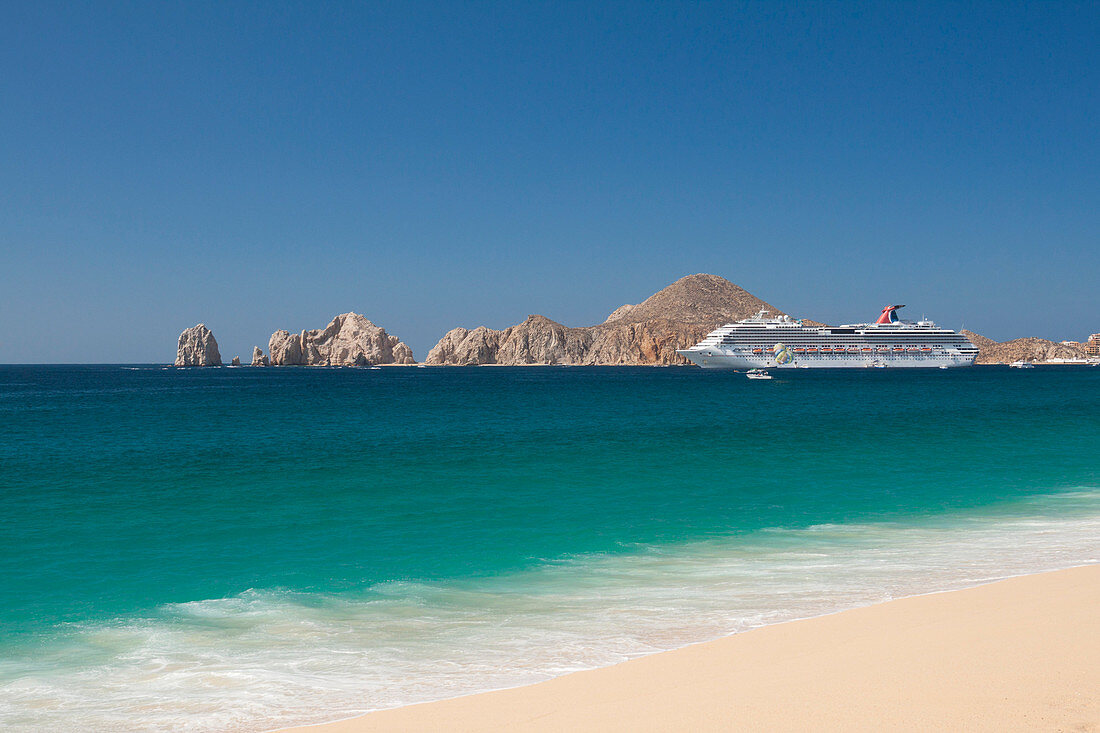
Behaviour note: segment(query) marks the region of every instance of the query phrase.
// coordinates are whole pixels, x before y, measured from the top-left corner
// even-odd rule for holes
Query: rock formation
[[[200,323],[193,327],[184,330],[179,337],[177,349],[177,354],[174,364],[181,367],[206,366],[221,366],[222,362],[217,343],[212,333],[205,325]]]
[[[775,315],[784,313],[723,278],[703,273],[682,278],[639,304],[619,306],[600,326],[570,328],[539,315],[529,316],[524,322],[503,330],[456,328],[447,333],[430,352],[425,360],[428,364],[473,365],[485,364],[652,365],[687,364],[675,351],[694,345],[718,325],[750,317],[763,308]]]
[[[300,334],[291,334],[285,330],[278,330],[273,333],[269,340],[268,348],[270,363],[274,365],[303,365],[301,344],[304,333]]]
[[[239,356],[234,356],[232,360],[231,361],[231,366],[233,366],[237,367],[241,366],[241,361]]]
[[[268,358],[258,346],[254,346],[252,357],[251,366],[256,367],[264,367],[269,366],[269,362]]]
[[[359,314],[347,313],[335,317],[324,329],[303,331],[299,334],[292,334],[285,330],[279,330],[272,334],[269,343],[270,364],[275,365],[335,366],[365,366],[375,364],[414,364],[415,360],[409,347]]]
[[[965,336],[980,350],[976,363],[987,364],[1010,363],[1021,360],[1028,361],[1046,361],[1052,359],[1080,359],[1086,356],[1084,348],[1076,347],[1035,337],[1019,338],[999,343],[968,330],[962,330],[961,334]]]
[[[998,344],[993,340],[971,331],[964,329],[958,332],[966,338],[975,346],[979,349],[979,358],[982,353],[987,352]]]
[[[580,364],[591,343],[590,329],[570,328],[539,315],[531,315],[522,323],[502,331],[480,327],[472,330],[457,328],[447,333],[429,353],[425,363],[463,365],[496,364]]]

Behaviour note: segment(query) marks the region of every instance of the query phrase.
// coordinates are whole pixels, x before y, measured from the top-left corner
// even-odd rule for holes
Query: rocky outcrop
[[[269,366],[269,359],[258,346],[254,346],[251,363],[251,366],[256,367],[264,367]]]
[[[415,360],[409,347],[360,314],[346,313],[335,317],[324,329],[303,331],[299,334],[292,334],[285,330],[279,330],[272,334],[269,343],[270,364],[276,365],[331,366],[366,366],[374,364],[414,364]]]
[[[231,361],[231,366],[233,366],[237,367],[241,366],[241,361],[239,356],[235,356]]]
[[[979,349],[979,355],[990,350],[998,344],[993,340],[971,331],[964,329],[959,332],[971,342],[971,343]]]
[[[205,325],[200,323],[193,327],[184,330],[178,339],[177,354],[174,364],[179,367],[212,366],[221,366],[222,362],[217,343],[212,333]]]
[[[782,312],[721,277],[699,274],[682,278],[639,304],[619,306],[600,326],[571,328],[539,315],[529,316],[524,322],[503,330],[456,328],[447,333],[428,354],[425,363],[455,365],[502,364],[629,365],[667,365],[688,363],[675,351],[694,345],[718,325],[750,317],[763,308],[777,315]]]
[[[981,364],[1003,364],[1022,360],[1040,362],[1052,359],[1080,359],[1086,356],[1084,348],[1072,346],[1044,339],[1032,337],[1019,338],[999,343],[968,330],[962,330],[961,334],[965,336],[980,350],[976,363]]]
[[[687,363],[685,359],[675,352],[679,349],[689,348],[704,338],[714,327],[709,325],[687,324],[666,319],[654,319],[639,323],[629,323],[623,322],[604,324],[591,329],[594,336],[592,344],[582,363],[593,365],[670,365]]]
[[[408,365],[417,364],[411,348],[403,342],[398,341],[391,347],[392,361],[387,363]],[[388,362],[379,362],[383,364]]]
[[[522,323],[503,330],[496,330],[480,327],[474,329],[456,328],[446,334],[429,353],[425,363],[461,365],[500,364],[580,364],[591,343],[589,329],[568,327],[539,315],[531,315]]]
[[[302,357],[302,334],[291,334],[285,330],[278,330],[273,333],[269,340],[268,348],[270,363],[274,365],[300,365],[304,364]]]

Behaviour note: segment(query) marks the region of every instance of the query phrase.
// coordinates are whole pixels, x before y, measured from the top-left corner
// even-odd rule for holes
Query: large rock
[[[1084,348],[1072,346],[1044,339],[1032,337],[1019,338],[999,343],[968,330],[962,330],[962,335],[966,336],[980,351],[975,363],[986,364],[1011,363],[1017,361],[1046,361],[1052,359],[1080,359],[1086,356]]]
[[[235,356],[231,361],[231,366],[235,366],[237,367],[241,366],[241,361],[239,356]]]
[[[269,361],[267,356],[263,352],[259,346],[254,346],[251,363],[251,366],[256,367],[265,367],[269,365]]]
[[[177,354],[174,364],[181,367],[208,366],[221,366],[222,362],[217,343],[212,333],[205,325],[200,323],[193,327],[184,330],[179,337],[177,349]]]
[[[426,363],[463,365],[496,364],[526,365],[535,364],[581,364],[591,343],[590,329],[566,327],[541,315],[531,315],[524,322],[501,331],[480,327],[472,330],[457,328],[447,333],[427,356]]]
[[[292,334],[285,330],[280,330],[273,333],[269,342],[270,364],[277,365],[331,366],[365,366],[373,364],[414,364],[415,360],[409,347],[360,314],[346,313],[335,317],[324,329],[303,331],[299,334]]]
[[[593,328],[593,341],[582,363],[594,365],[605,364],[630,365],[666,365],[683,364],[687,362],[675,351],[689,348],[701,340],[719,324],[709,325],[690,324],[664,319],[654,319],[639,323],[606,323]]]
[[[291,334],[285,330],[278,330],[270,337],[268,351],[271,365],[304,365],[302,358],[302,336],[298,334]]]
[[[639,304],[622,306],[614,311],[603,324],[591,327],[571,328],[539,315],[529,316],[524,322],[503,330],[457,328],[448,332],[429,353],[425,361],[430,364],[473,365],[483,364],[664,365],[689,363],[675,351],[690,347],[719,325],[747,318],[764,308],[777,316],[782,312],[725,279],[712,275],[698,274],[682,278]]]

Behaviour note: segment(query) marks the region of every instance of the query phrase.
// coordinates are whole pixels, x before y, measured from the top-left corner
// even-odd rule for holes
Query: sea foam
[[[820,615],[909,595],[966,587],[1004,577],[1100,561],[1100,491],[1083,489],[1027,499],[961,514],[901,522],[827,524],[795,529],[779,527],[681,544],[633,546],[615,554],[551,558],[524,572],[434,582],[386,582],[340,596],[258,588],[231,597],[160,606],[150,615],[71,625],[0,664],[0,723],[5,730],[254,731],[341,718],[372,710],[523,684],[779,622]]]

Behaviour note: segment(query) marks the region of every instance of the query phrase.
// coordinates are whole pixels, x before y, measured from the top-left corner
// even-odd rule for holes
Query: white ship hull
[[[952,330],[937,327],[933,322],[923,319],[916,323],[898,320],[896,312],[901,306],[886,306],[877,322],[832,327],[808,324],[782,316],[768,319],[766,310],[752,318],[725,325],[713,331],[695,346],[676,352],[700,367],[718,369],[866,368],[880,367],[901,368],[948,368],[972,366],[979,350],[962,335]]]
[[[712,350],[695,351],[690,349],[677,352],[700,367],[715,369],[787,369],[810,368],[871,368],[884,364],[889,368],[917,368],[964,367],[973,365],[975,357],[962,355],[900,355],[885,354],[874,356],[851,355],[836,359],[825,356],[796,356],[793,362],[779,365],[770,354],[758,355],[725,354]]]

